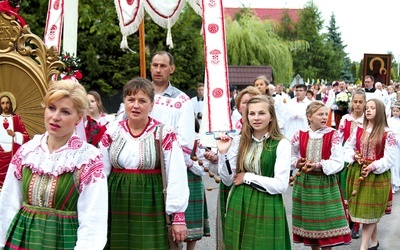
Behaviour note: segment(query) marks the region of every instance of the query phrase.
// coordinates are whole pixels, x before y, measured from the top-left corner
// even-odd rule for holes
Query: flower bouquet
[[[351,99],[351,94],[347,92],[340,92],[340,93],[336,95],[335,102],[335,103],[341,111],[342,110],[347,110],[349,108],[349,104]]]
[[[61,75],[60,74],[61,79],[69,79],[78,80],[82,79],[83,76],[79,69],[80,69],[81,63],[80,65],[80,60],[79,58],[72,55],[71,56],[68,52],[65,54],[61,54],[60,56],[60,60],[65,64],[65,68],[59,68],[58,70],[60,71]]]

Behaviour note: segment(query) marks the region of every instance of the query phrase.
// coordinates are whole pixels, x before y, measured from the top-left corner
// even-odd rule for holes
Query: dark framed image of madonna
[[[389,54],[364,54],[363,67],[363,82],[366,75],[370,75],[374,77],[375,83],[377,82],[381,82],[381,83],[386,85],[390,85],[391,60],[391,55]]]

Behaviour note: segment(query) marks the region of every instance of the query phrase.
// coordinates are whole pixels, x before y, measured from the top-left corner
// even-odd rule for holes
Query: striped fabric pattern
[[[206,200],[203,182],[201,177],[194,174],[189,170],[187,170],[189,188],[190,190],[189,205],[185,212],[186,222],[188,231],[188,235],[185,241],[193,241],[200,240],[204,236],[210,236],[210,228],[208,218],[208,213]]]
[[[109,207],[108,240],[106,248],[115,250],[120,249],[163,249],[167,250],[169,248],[165,218],[165,209],[161,173],[127,173],[128,170],[121,172],[112,171],[108,179],[109,185]]]
[[[58,177],[54,191],[54,200],[57,201],[52,208],[35,206],[28,203],[30,199],[30,188],[33,184],[30,182],[36,179],[29,168],[24,168],[22,181],[24,196],[24,202],[22,207],[14,219],[9,229],[5,249],[68,249],[74,249],[77,239],[78,220],[77,209],[77,202],[79,195],[76,190],[72,173],[63,174]]]
[[[376,174],[370,173],[361,184],[358,181],[361,171],[361,165],[357,162],[356,162],[349,166],[347,181],[347,196],[349,197],[348,204],[349,211],[352,221],[362,223],[377,223],[385,213],[385,211],[388,200],[391,187],[391,172],[387,171],[381,174]],[[352,191],[357,189],[357,195],[351,196]]]
[[[280,250],[291,249],[291,244],[285,209],[282,196],[281,194],[273,195],[259,191],[248,185],[244,184],[232,187],[227,203],[227,209],[224,234],[225,249],[263,249]],[[264,145],[260,161],[260,168],[263,176],[274,177],[274,168],[276,157],[276,149],[279,141],[267,139]]]
[[[350,233],[338,183],[335,175],[326,176],[322,171],[318,173],[310,174],[303,173],[297,177],[293,190],[293,222],[293,234],[297,235],[303,238],[319,239],[330,238],[345,235]]]

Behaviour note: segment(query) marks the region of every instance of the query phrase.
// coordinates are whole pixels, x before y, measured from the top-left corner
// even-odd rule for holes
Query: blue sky
[[[352,61],[359,61],[363,59],[364,53],[385,54],[390,50],[394,55],[399,63],[400,51],[400,32],[397,31],[400,21],[400,10],[395,7],[396,1],[390,0],[381,0],[377,1],[367,0],[360,1],[350,0],[337,0],[333,1],[325,0],[314,0],[313,2],[317,5],[325,22],[325,28],[329,23],[330,17],[334,12],[336,20],[336,24],[339,28],[343,43],[348,46],[345,50],[349,55]],[[310,0],[223,0],[224,7],[239,7],[243,6],[255,8],[302,8]]]

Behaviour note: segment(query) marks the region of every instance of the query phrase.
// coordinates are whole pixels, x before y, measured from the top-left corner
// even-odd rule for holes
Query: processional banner
[[[215,145],[214,133],[231,131],[232,127],[230,116],[229,95],[228,66],[226,52],[225,25],[224,20],[224,12],[222,0],[202,0],[202,8],[204,43],[205,69],[205,93],[203,115],[200,138],[200,141],[203,146],[213,147]]]

